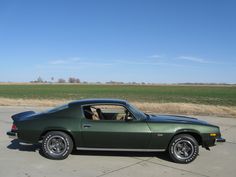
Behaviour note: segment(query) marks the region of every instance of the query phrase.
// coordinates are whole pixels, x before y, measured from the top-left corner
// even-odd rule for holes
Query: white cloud
[[[80,61],[80,58],[78,57],[71,57],[73,58],[61,59],[49,61],[49,64],[54,65],[55,65],[70,64],[75,63]]]
[[[138,60],[133,61],[135,60],[114,60],[114,63],[117,64],[125,64],[140,65],[146,65],[153,64],[151,62],[147,62]]]
[[[54,65],[66,64],[68,62],[65,60],[52,60],[54,61],[50,61],[49,64]]]
[[[164,56],[155,54],[153,55],[147,57],[149,58],[162,58]]]
[[[110,66],[114,64],[115,63],[111,61],[97,61],[85,60],[78,57],[72,57],[70,58],[60,59],[48,61],[47,63],[38,65],[36,67],[40,69],[44,69],[59,70],[77,70],[83,68],[98,68],[103,67]]]
[[[87,62],[83,61],[85,62],[79,62],[80,65],[87,66],[95,67],[98,66],[109,66],[115,64],[111,62]]]
[[[171,66],[180,67],[184,67],[184,65],[174,63],[170,62],[160,61],[149,61],[133,60],[114,60],[114,64],[123,64],[131,66],[134,65],[139,65],[154,66]]]
[[[114,65],[125,65],[129,66],[136,65],[157,66],[166,65],[179,67],[180,66],[182,67],[183,65],[179,65],[178,63],[174,63],[170,61],[166,60],[165,61],[160,58],[164,56],[158,55],[153,55],[148,57],[152,59],[147,59],[120,59],[101,60],[95,59],[97,60],[82,59],[79,57],[74,57],[65,59],[61,59],[49,61],[47,65],[42,65],[38,67],[42,68],[46,68],[63,69],[72,69],[91,68],[95,68],[106,67]],[[192,57],[192,58],[184,56],[180,56],[182,57],[178,57],[178,59],[192,60],[196,60],[197,59]],[[204,60],[200,61],[198,58],[198,62],[204,62],[202,61]]]
[[[180,56],[178,57],[177,58],[177,59],[182,60],[183,60],[199,63],[213,63],[202,58],[195,57],[189,56]]]
[[[67,59],[70,61],[77,62],[81,60],[79,57],[75,57]]]

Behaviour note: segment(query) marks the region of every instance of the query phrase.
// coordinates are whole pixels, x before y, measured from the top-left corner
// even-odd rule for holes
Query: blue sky
[[[127,82],[131,81],[142,82],[170,83],[187,82],[215,82],[236,83],[236,1],[232,0],[225,1],[221,0],[86,0],[82,1],[52,0],[20,0],[0,0],[0,81],[14,81],[18,82],[35,80],[40,76],[47,81],[52,77],[56,79],[60,78],[77,77],[84,81],[94,82],[98,81],[105,82],[110,80]]]

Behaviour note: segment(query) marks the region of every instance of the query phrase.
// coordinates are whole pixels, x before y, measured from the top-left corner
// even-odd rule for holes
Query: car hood
[[[185,116],[168,115],[149,115],[148,122],[156,122],[177,123],[182,123],[193,124],[210,125],[208,122],[200,120],[199,119]]]

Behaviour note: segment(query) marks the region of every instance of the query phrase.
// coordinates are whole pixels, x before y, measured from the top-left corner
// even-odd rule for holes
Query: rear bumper
[[[5,134],[7,134],[9,138],[13,139],[17,139],[18,137],[16,132],[9,131]]]

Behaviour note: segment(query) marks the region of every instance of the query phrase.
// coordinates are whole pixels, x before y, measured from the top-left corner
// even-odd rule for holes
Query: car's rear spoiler
[[[13,120],[14,121],[20,121],[20,120],[36,113],[33,111],[25,111],[27,112],[22,112],[14,115],[11,117]]]

